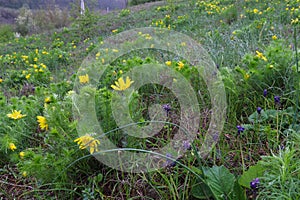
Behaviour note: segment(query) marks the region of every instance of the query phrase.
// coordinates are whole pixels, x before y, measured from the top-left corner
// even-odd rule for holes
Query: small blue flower
[[[257,189],[260,183],[260,182],[259,178],[257,178],[253,179],[250,183],[250,187],[253,189]]]
[[[274,96],[275,105],[276,104],[280,104],[280,97],[278,96]]]
[[[239,134],[245,130],[245,128],[239,125],[237,127],[238,131],[238,135]]]
[[[183,146],[185,150],[191,150],[191,145],[189,141],[185,140],[184,142],[183,140]]]
[[[257,107],[257,113],[260,114],[261,114],[262,108],[261,107]]]
[[[268,92],[267,93],[267,89],[264,89],[263,94],[264,97],[266,97]]]
[[[167,160],[166,158],[165,166],[167,166],[174,167],[176,164],[176,162],[170,159],[167,158],[172,158],[172,155],[169,153],[166,154]]]
[[[168,104],[164,104],[162,107],[167,113],[171,110],[171,106]]]

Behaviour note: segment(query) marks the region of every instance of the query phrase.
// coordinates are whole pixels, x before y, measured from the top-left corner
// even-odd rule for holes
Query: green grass
[[[0,46],[0,198],[13,199],[209,199],[299,199],[299,135],[300,131],[299,102],[299,50],[299,22],[300,4],[296,0],[290,1],[213,1],[171,1],[157,2],[153,5],[148,4],[102,15],[90,11],[71,20],[71,26],[11,39],[12,30],[7,27],[1,31],[7,33]],[[98,72],[89,65],[84,69],[79,67],[89,54],[99,66],[118,51],[114,49],[97,49],[102,42],[106,45],[107,39],[130,30],[149,26],[169,29],[185,34],[201,44],[214,62],[225,88],[227,105],[225,123],[218,142],[206,157],[202,157],[199,153],[213,115],[213,101],[218,102],[209,93],[205,80],[195,66],[185,58],[164,50],[148,49],[129,51],[112,61],[106,69],[97,67],[104,72],[101,77],[96,77]],[[195,92],[196,105],[192,105],[198,112],[196,136],[187,152],[175,158],[175,152],[166,155],[157,153],[156,149],[167,145],[180,130],[189,135],[187,128],[193,125],[193,121],[183,122],[182,115],[183,103],[192,101],[193,97],[176,95],[168,83],[149,82],[132,92],[132,88],[139,81],[131,70],[142,70],[144,66],[161,66],[151,70],[167,69],[157,74],[160,78],[172,75],[171,83],[183,87],[184,79]],[[98,161],[90,152],[92,147],[108,161],[116,155],[123,155],[129,152],[149,153],[154,162],[165,167],[150,172],[132,173],[135,163],[123,163],[126,169],[119,171]],[[116,92],[110,87],[121,77],[129,76],[134,82],[126,91]],[[87,148],[82,148],[74,141],[82,131],[95,138],[86,143]],[[144,42],[135,45],[150,45],[154,38],[140,32],[136,38]],[[143,130],[152,135],[146,138],[136,138],[131,131]],[[12,119],[6,116],[14,110],[21,111],[25,116],[19,119]],[[45,116],[49,129],[43,129],[36,116]],[[103,150],[108,137],[114,147],[111,151]],[[258,177],[261,183],[255,188],[251,188],[249,183]],[[147,127],[153,128],[155,124],[163,128],[154,134],[153,129],[147,132]],[[157,78],[146,73],[140,80],[149,80]],[[160,107],[168,103],[172,109],[168,112]],[[99,120],[103,134],[100,130],[91,120]],[[87,74],[90,78],[80,83],[80,79]],[[159,110],[154,109],[154,104],[160,104]],[[245,128],[238,133],[237,125]],[[274,96],[280,97],[280,102],[275,101]],[[151,121],[154,115],[162,117]],[[180,44],[186,48],[192,48],[187,44]],[[259,114],[257,107],[263,109]],[[184,63],[182,70],[180,62]]]

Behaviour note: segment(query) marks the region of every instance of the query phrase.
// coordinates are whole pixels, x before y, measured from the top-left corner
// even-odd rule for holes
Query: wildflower
[[[46,103],[50,103],[51,102],[51,98],[50,97],[46,97],[44,101]]]
[[[180,70],[184,67],[184,63],[180,61],[176,64],[178,64],[178,69]]]
[[[172,62],[171,61],[167,61],[164,63],[168,66],[171,66],[172,64]]]
[[[46,69],[47,68],[45,64],[42,63],[40,64],[42,68]]]
[[[117,53],[118,52],[120,51],[117,49],[112,49],[112,51]]]
[[[259,12],[259,10],[255,8],[254,10],[253,8],[253,13],[255,13],[255,14]]]
[[[263,94],[264,97],[268,96],[267,95],[267,89],[264,89]]]
[[[20,158],[23,159],[25,155],[25,151],[24,153],[23,151],[19,153]]]
[[[37,116],[37,120],[39,124],[39,127],[43,130],[48,130],[48,126],[46,118],[42,116]]]
[[[238,131],[238,135],[239,134],[245,130],[245,128],[239,125],[237,127]]]
[[[27,172],[25,171],[21,173],[23,174],[22,175],[23,177],[27,177]]]
[[[121,76],[118,80],[119,81],[115,81],[115,85],[111,85],[111,87],[115,90],[119,91],[123,91],[130,87],[130,85],[135,81],[131,81],[129,77],[127,75],[125,83],[124,80]]]
[[[34,59],[34,62],[37,62],[38,60],[38,58],[36,56]]]
[[[4,82],[3,81],[2,77],[1,79],[0,77],[0,83]]]
[[[247,80],[251,77],[250,76],[247,72],[244,76],[244,79]]]
[[[191,145],[189,141],[183,141],[183,145],[184,149],[189,150],[191,150]]]
[[[256,51],[257,57],[263,59],[261,60],[267,61],[267,58],[263,55],[264,54],[258,51]]]
[[[171,110],[171,106],[168,104],[164,104],[162,107],[167,113]]]
[[[14,110],[14,112],[13,110],[11,114],[7,114],[8,117],[12,119],[16,119],[14,120],[19,119],[20,119],[26,116],[26,115],[21,114],[21,110],[17,111],[18,110]]]
[[[27,79],[29,79],[31,76],[31,74],[28,74],[24,77]]]
[[[96,55],[95,54],[97,61],[100,56],[101,55],[99,51]]]
[[[112,29],[112,33],[114,33],[118,32],[118,29],[114,29],[113,31]]]
[[[275,104],[279,104],[280,102],[280,97],[278,96],[274,96],[274,98]]]
[[[273,69],[274,67],[275,66],[271,64],[270,66],[269,64],[269,69]]]
[[[9,149],[13,151],[16,149],[17,149],[17,148],[14,143],[9,143]]]
[[[79,76],[79,82],[82,83],[88,83],[89,81],[89,75],[87,74],[85,75]]]
[[[167,153],[166,156],[167,157],[166,161],[164,165],[167,166],[174,167],[176,164],[177,163],[169,158],[172,158],[172,155],[169,153]]]
[[[257,178],[253,179],[250,183],[250,187],[253,189],[257,189],[259,184],[260,184],[260,182],[259,178]]]
[[[261,114],[262,108],[261,107],[257,107],[257,113],[260,114]]]
[[[291,24],[296,24],[300,21],[298,20],[300,19],[296,18],[291,20]]]
[[[87,134],[85,135],[80,137],[74,140],[74,142],[76,142],[79,146],[80,149],[86,149],[84,148],[89,147],[89,150],[91,154],[98,150],[97,146],[100,144],[100,141]]]
[[[272,38],[273,40],[277,40],[278,39],[276,35],[273,35]]]

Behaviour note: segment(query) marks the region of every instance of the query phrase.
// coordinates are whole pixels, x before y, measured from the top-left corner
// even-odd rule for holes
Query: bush
[[[8,41],[14,37],[13,31],[13,27],[10,25],[0,25],[0,42],[6,42]]]

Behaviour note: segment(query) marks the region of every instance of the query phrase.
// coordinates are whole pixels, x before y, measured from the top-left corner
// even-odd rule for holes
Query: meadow
[[[300,0],[211,0],[207,1],[193,0],[180,1],[166,0],[134,6],[104,14],[88,10],[82,15],[76,9],[66,15],[67,10],[39,11],[34,15],[26,8],[21,10],[15,26],[1,25],[0,33],[0,199],[141,199],[146,200],[155,199],[225,199],[229,200],[264,199],[295,200],[300,199],[300,102],[299,38]]]

